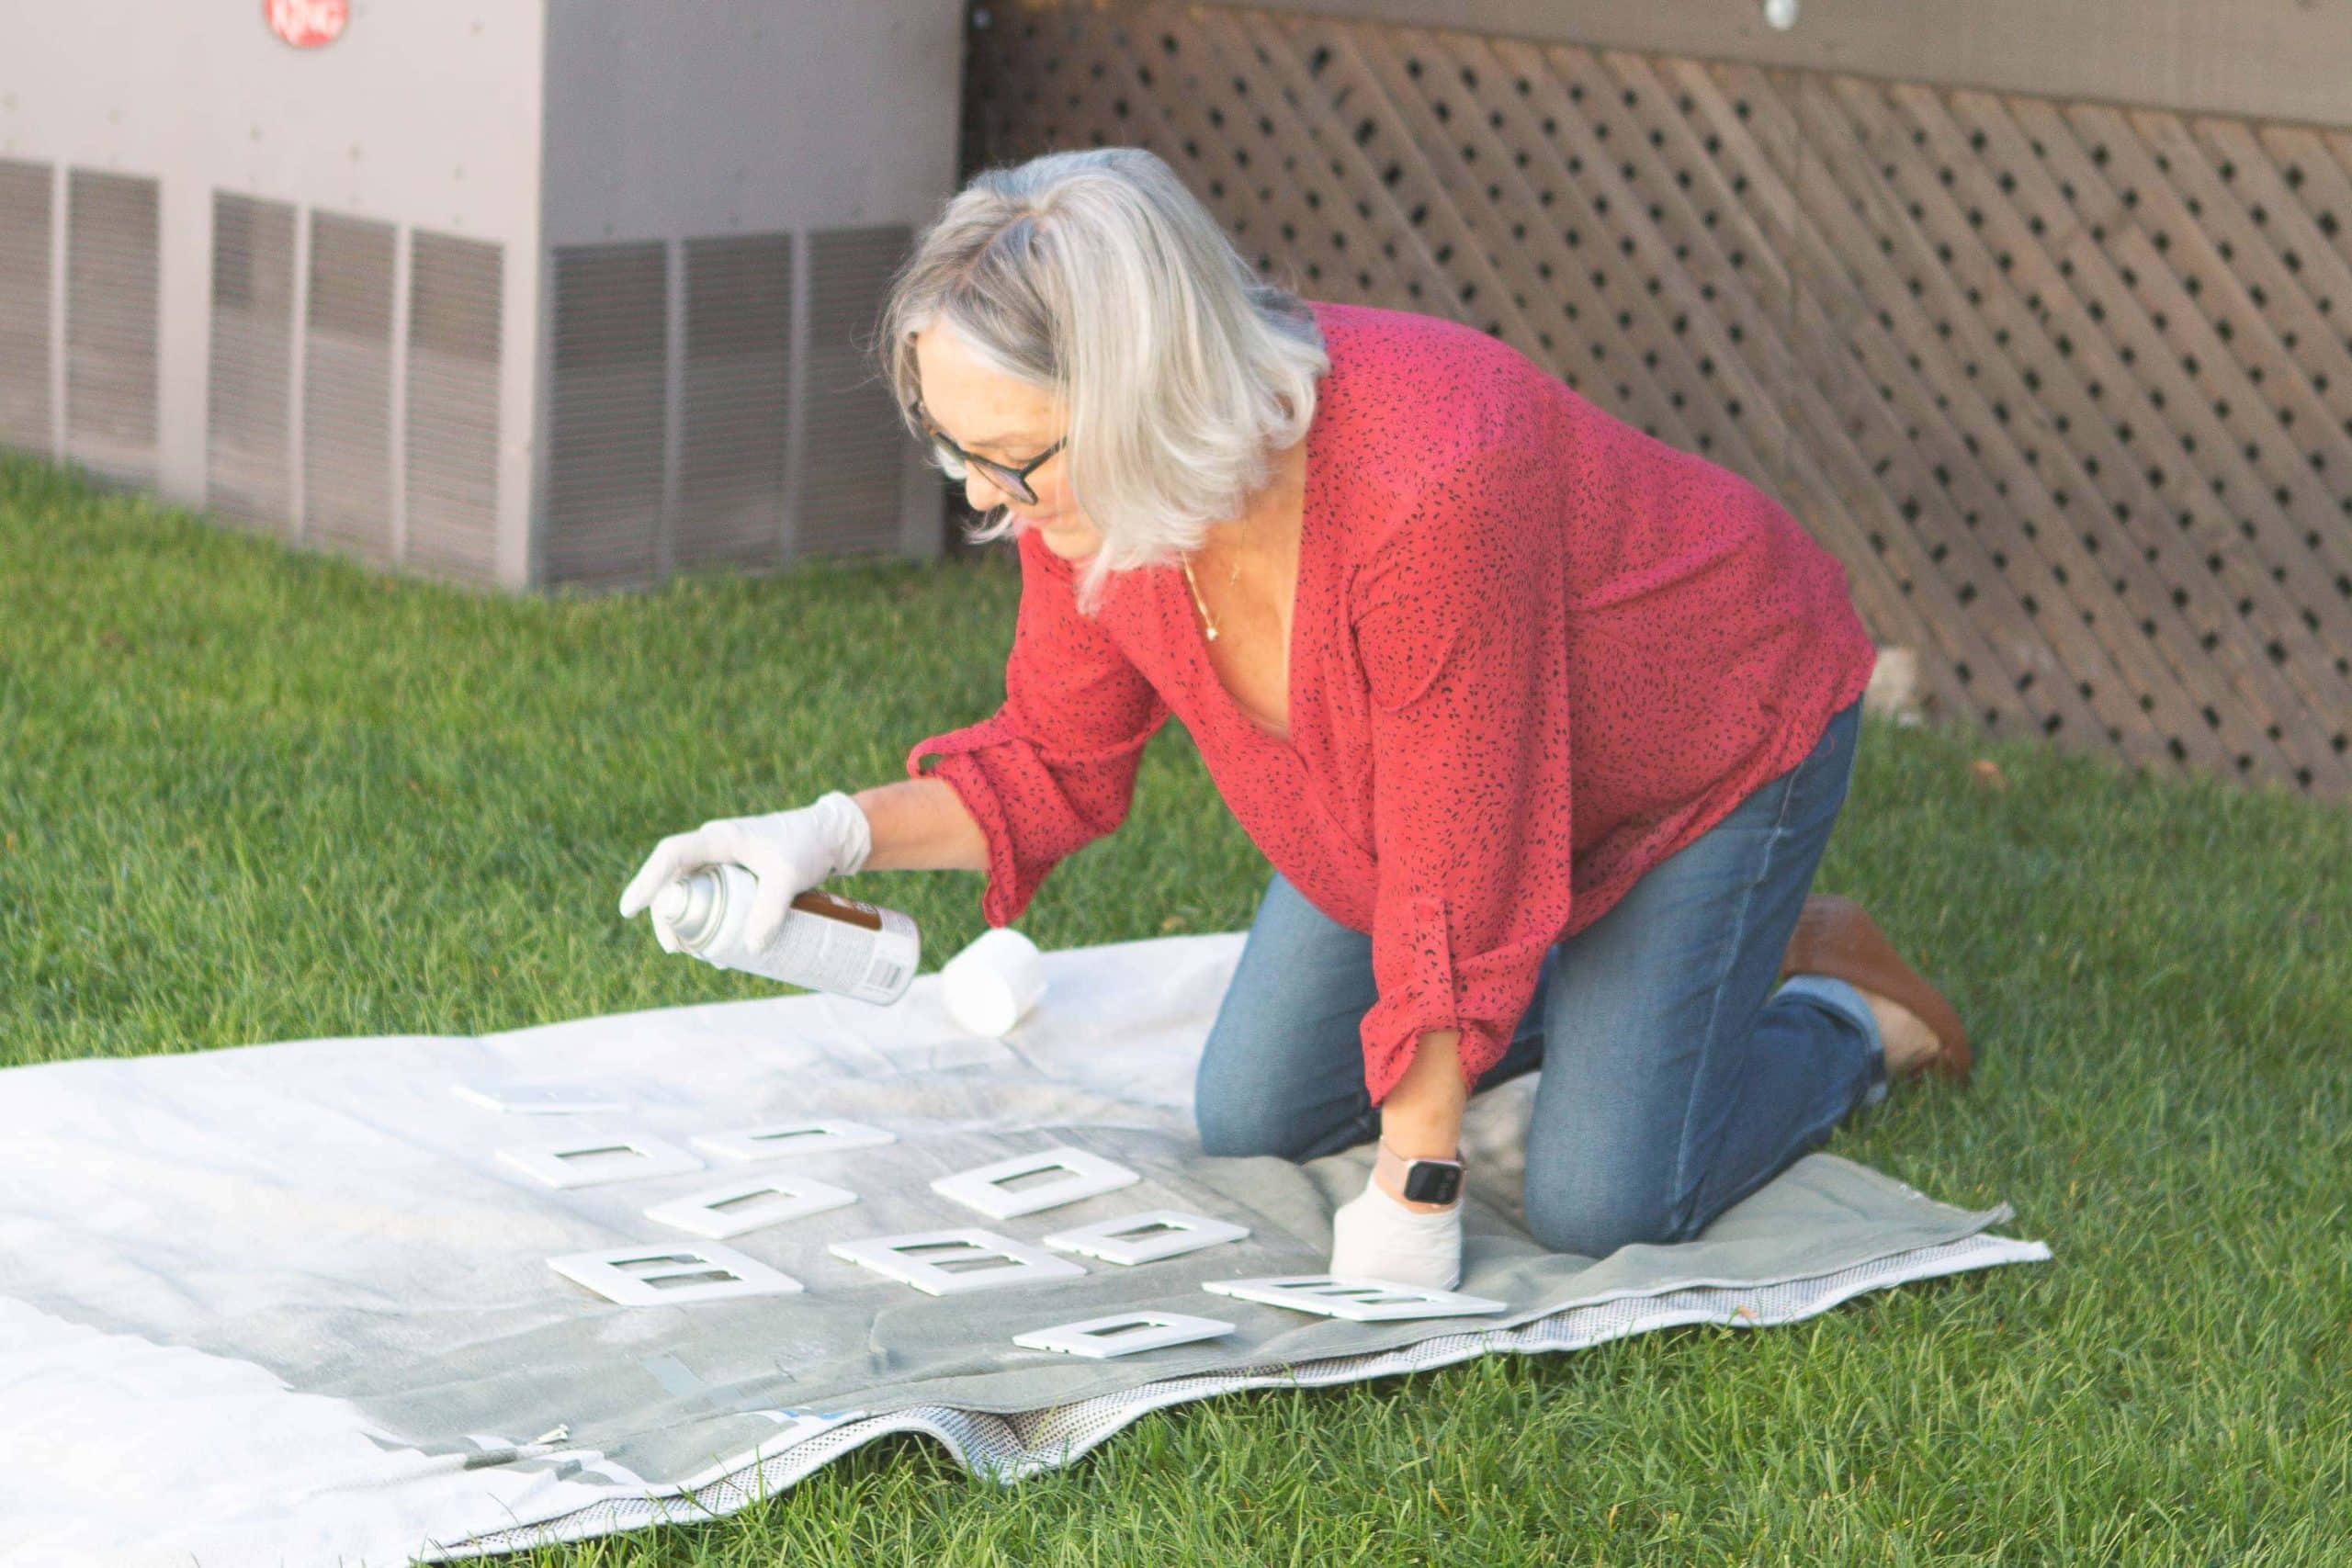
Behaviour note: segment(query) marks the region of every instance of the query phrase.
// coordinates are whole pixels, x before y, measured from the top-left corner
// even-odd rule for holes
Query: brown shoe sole
[[[1781,977],[1801,973],[1828,975],[1893,1000],[1917,1015],[1937,1037],[1939,1048],[1896,1076],[1906,1080],[1927,1071],[1961,1084],[1968,1080],[1973,1061],[1966,1032],[1953,1006],[1900,957],[1880,927],[1856,901],[1835,894],[1808,895],[1781,966]]]

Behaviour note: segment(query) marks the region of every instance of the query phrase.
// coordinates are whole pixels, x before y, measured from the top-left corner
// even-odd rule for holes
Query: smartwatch
[[[1407,1161],[1403,1187],[1406,1199],[1415,1202],[1451,1203],[1460,1195],[1464,1179],[1464,1164],[1461,1160],[1421,1157]],[[1403,1159],[1390,1149],[1393,1157]]]

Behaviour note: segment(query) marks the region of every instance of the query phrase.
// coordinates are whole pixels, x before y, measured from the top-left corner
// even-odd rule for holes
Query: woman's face
[[[1057,398],[983,365],[951,329],[934,324],[913,338],[923,411],[934,425],[965,452],[1019,469],[1063,436],[1066,422]],[[1070,498],[1066,451],[1056,453],[1026,479],[1038,500],[1033,506],[999,487],[978,468],[967,467],[965,485],[968,502],[978,513],[1006,505],[1024,526],[1035,526],[1054,554],[1074,561],[1092,555],[1102,537]]]

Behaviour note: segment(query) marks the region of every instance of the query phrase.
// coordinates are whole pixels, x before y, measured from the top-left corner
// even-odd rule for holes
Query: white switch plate
[[[1092,1359],[1103,1359],[1213,1338],[1233,1332],[1235,1325],[1221,1320],[1175,1313],[1136,1310],[1013,1336],[1013,1342],[1025,1348],[1065,1352]]]
[[[547,1260],[554,1270],[621,1305],[667,1305],[758,1295],[802,1292],[804,1288],[797,1280],[731,1249],[709,1245],[681,1247],[657,1244],[554,1257]],[[662,1280],[692,1279],[714,1274],[725,1277],[664,1286]]]
[[[1121,1265],[1134,1265],[1182,1254],[1250,1235],[1249,1228],[1228,1222],[1171,1209],[1161,1209],[1047,1235],[1042,1243],[1057,1250],[1073,1251]],[[1162,1234],[1130,1235],[1165,1226]]]
[[[829,1250],[834,1255],[936,1296],[1032,1282],[1081,1277],[1087,1272],[1081,1266],[1035,1247],[977,1227],[915,1233],[831,1244]],[[1005,1266],[983,1270],[950,1270],[940,1264],[975,1262],[992,1258],[1005,1259]],[[932,1261],[908,1256],[912,1250],[940,1248],[956,1245],[961,1250]]]
[[[1437,1291],[1398,1282],[1323,1274],[1207,1281],[1202,1287],[1208,1292],[1304,1312],[1362,1322],[1488,1314],[1509,1310],[1507,1303],[1453,1292]]]
[[[703,1169],[701,1161],[683,1148],[655,1138],[581,1134],[564,1142],[498,1150],[498,1158],[556,1189],[570,1189],[614,1181],[664,1177]]]
[[[1141,1180],[1140,1174],[1087,1151],[1066,1147],[1056,1147],[1003,1159],[980,1168],[933,1180],[931,1190],[997,1220],[1010,1219],[1123,1188]],[[1066,1179],[1012,1191],[997,1184],[1018,1177],[1057,1168],[1069,1172]]]
[[[759,1228],[857,1202],[857,1195],[846,1189],[798,1176],[780,1175],[705,1190],[645,1209],[646,1217],[707,1238],[721,1240]],[[775,1201],[756,1201],[764,1195]]]
[[[483,1081],[452,1085],[455,1095],[480,1107],[514,1114],[561,1114],[623,1111],[627,1103],[616,1094],[576,1084]]]
[[[836,1118],[786,1122],[695,1136],[691,1142],[706,1152],[741,1164],[809,1154],[828,1155],[848,1150],[896,1143],[894,1134],[862,1123]]]

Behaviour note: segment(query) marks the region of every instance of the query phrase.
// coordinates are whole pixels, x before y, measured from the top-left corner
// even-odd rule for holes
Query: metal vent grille
[[[409,565],[479,581],[495,581],[503,255],[497,244],[416,231],[413,238],[408,344],[406,485]]]
[[[210,345],[209,364],[207,508],[218,515],[290,537],[293,513],[289,434],[296,208],[216,191],[214,204]]]
[[[688,241],[684,245],[685,317],[683,421],[673,562],[678,567],[723,563],[740,566],[771,566],[782,558],[793,254],[788,234]]]
[[[665,247],[659,241],[556,248],[553,260],[552,365],[544,544],[545,581],[612,584],[650,582],[657,570],[657,533],[663,502],[668,336]]]
[[[306,540],[337,547],[374,564],[389,564],[392,554],[390,447],[391,325],[397,231],[391,224],[313,212],[303,404]]]
[[[47,166],[0,159],[0,443],[47,456],[53,450],[53,413],[51,392],[51,230],[52,173]]]
[[[802,556],[891,552],[900,544],[911,444],[868,346],[891,276],[911,245],[911,231],[904,226],[878,226],[814,232],[810,236],[808,366],[797,551]]]
[[[73,170],[68,178],[67,355],[67,454],[102,481],[143,488],[155,482],[157,441],[158,184],[153,179]]]

